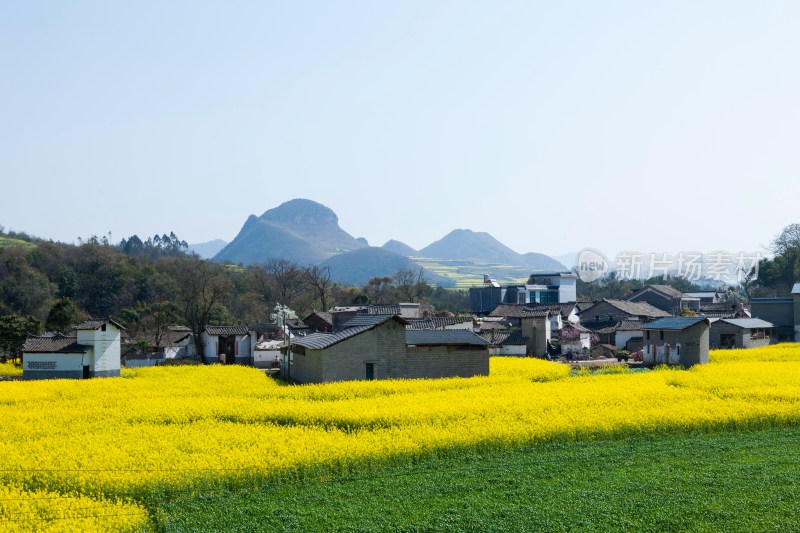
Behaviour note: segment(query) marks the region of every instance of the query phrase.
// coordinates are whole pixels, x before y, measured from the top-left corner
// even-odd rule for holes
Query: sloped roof
[[[599,302],[576,302],[575,305],[578,314],[579,314],[583,311],[594,306],[594,305]]]
[[[298,338],[292,341],[292,344],[302,346],[309,349],[324,349],[352,337],[375,328],[377,326],[393,319],[402,325],[407,325],[408,321],[398,315],[378,315],[373,317],[373,323],[351,326],[349,321],[345,326],[345,329],[335,333],[315,333]],[[363,316],[368,318],[368,315]]]
[[[540,310],[547,310],[560,313],[563,318],[567,318],[576,308],[576,302],[564,302],[566,303],[545,304],[537,303],[531,304],[527,304],[527,306],[533,309]]]
[[[479,335],[491,345],[498,346],[507,345],[505,346],[515,345],[517,346],[526,344],[525,340],[520,331],[486,331]]]
[[[741,328],[750,329],[757,329],[774,328],[775,325],[767,321],[757,318],[723,318],[719,320]]]
[[[624,320],[617,323],[615,327],[616,331],[636,331],[641,330],[644,324],[640,321]]]
[[[524,304],[499,304],[488,316],[497,317],[522,318],[540,318],[549,316],[552,311],[545,309],[536,309]]]
[[[372,315],[401,315],[401,305],[369,305],[362,311]]]
[[[466,323],[467,322],[472,323],[472,317],[426,317],[428,318],[412,319],[407,319],[410,324],[406,327],[409,329],[435,329],[447,326]]]
[[[598,304],[605,302],[622,312],[632,316],[642,316],[651,318],[666,317],[672,316],[667,312],[659,309],[646,302],[635,302],[623,300],[604,299],[591,307],[583,310],[581,314],[586,313]]]
[[[112,319],[89,319],[75,326],[75,330],[94,330],[99,329],[102,325],[110,323],[120,330],[125,330],[124,326]]]
[[[77,337],[57,335],[55,336],[28,336],[23,346],[23,353],[86,353],[92,346],[77,344]]]
[[[398,315],[357,315],[343,325],[344,329],[363,326],[375,326],[383,323],[393,318],[395,318],[405,325],[408,325],[408,320],[403,318]]]
[[[703,317],[668,317],[659,319],[644,325],[642,329],[647,330],[683,330],[702,322],[708,323],[707,319]]]
[[[791,291],[791,294],[800,294],[800,283],[795,283]]]
[[[248,326],[213,326],[209,325],[204,328],[204,331],[210,335],[215,336],[247,335],[249,334]]]
[[[333,322],[333,318],[331,312],[318,311],[314,311],[303,320],[307,320],[313,316],[316,316],[326,323],[332,326]]]
[[[406,330],[406,345],[461,345],[486,346],[490,343],[480,336],[471,331],[458,329],[452,330]]]
[[[366,331],[373,329],[374,325],[364,325],[366,326],[351,327],[336,333],[314,333],[306,336],[300,337],[293,341],[292,344],[302,346],[309,349],[325,349],[344,340],[355,336]]]
[[[684,296],[681,291],[672,287],[668,285],[656,284],[648,286],[664,294],[674,298],[680,298]]]

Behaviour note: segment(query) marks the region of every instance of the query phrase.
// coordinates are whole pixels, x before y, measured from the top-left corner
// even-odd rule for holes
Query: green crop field
[[[795,511],[800,497],[800,428],[780,428],[772,430],[643,437],[617,441],[600,441],[545,445],[516,451],[467,456],[457,460],[433,461],[403,468],[380,469],[356,476],[341,476],[318,482],[275,484],[258,491],[222,493],[165,504],[156,515],[161,517],[160,527],[172,531],[493,531],[800,531],[800,514]]]
[[[488,275],[503,284],[525,283],[532,271],[528,268],[496,264],[487,264],[461,260],[449,260],[418,257],[409,258],[427,270],[441,276],[454,280],[457,288],[468,288],[474,286],[479,286],[483,284],[484,275]]]

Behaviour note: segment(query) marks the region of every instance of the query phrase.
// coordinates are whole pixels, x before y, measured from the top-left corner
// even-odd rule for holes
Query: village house
[[[594,330],[598,334],[600,343],[610,345],[617,349],[625,349],[631,352],[639,351],[642,347],[643,328],[643,322],[636,320],[622,320],[611,326]]]
[[[674,288],[668,285],[654,285],[648,285],[630,295],[627,300],[633,302],[645,302],[672,315],[680,315],[682,309],[689,309],[697,312],[700,308],[700,298],[689,296]]]
[[[775,328],[773,324],[764,320],[756,318],[723,318],[721,319],[712,319],[710,327],[710,344],[712,348],[753,348],[773,344],[773,333]]]
[[[635,321],[648,322],[660,318],[671,316],[668,312],[659,309],[646,302],[632,302],[624,300],[604,299],[584,309],[579,314],[581,325],[594,330],[613,326],[622,321]]]
[[[471,316],[462,316],[458,317],[431,317],[408,319],[409,324],[408,329],[424,330],[428,329],[435,330],[452,330],[459,329],[471,331],[474,329],[474,322]]]
[[[775,333],[778,342],[800,342],[800,283],[795,283],[788,297],[758,298],[752,298],[750,302],[750,313],[753,318],[760,318],[775,325]]]
[[[490,313],[500,304],[556,304],[576,301],[576,293],[577,275],[572,272],[550,272],[532,274],[525,284],[501,286],[494,280],[485,275],[483,287],[473,287],[469,289],[470,301],[470,312],[479,315],[485,315]]]
[[[480,336],[489,343],[489,354],[492,356],[500,355],[501,356],[514,356],[523,357],[527,355],[527,347],[526,342],[519,331],[489,329],[480,333]]]
[[[333,381],[414,378],[465,377],[475,375],[488,375],[488,343],[473,332],[465,330],[407,330],[408,320],[398,315],[357,315],[340,330],[333,333],[316,333],[294,339],[284,355],[284,376],[287,380],[302,383],[320,383]]]
[[[686,367],[709,362],[709,338],[710,324],[709,319],[702,317],[667,317],[643,325],[644,337],[643,359],[645,363],[656,364],[680,365]]]
[[[512,329],[520,332],[526,343],[527,355],[538,357],[547,357],[551,340],[551,311],[544,309],[536,309],[525,305],[507,304],[500,304],[490,313],[490,317],[502,317],[510,323]]]
[[[192,335],[190,328],[183,326],[170,326],[157,338],[153,335],[127,343],[123,349],[122,364],[130,368],[152,366],[162,363],[166,360],[182,358],[195,353]],[[142,346],[143,342],[147,346]]]
[[[247,326],[209,326],[205,327],[201,333],[202,357],[204,362],[211,363],[253,365],[251,347],[252,345],[250,331]]]
[[[333,321],[332,314],[328,312],[315,311],[303,318],[303,322],[307,325],[309,329],[308,333],[330,333],[333,328]]]
[[[120,375],[121,353],[121,331],[125,329],[114,320],[88,320],[76,326],[76,336],[29,336],[23,347],[23,379],[28,380],[65,378],[82,379],[97,377],[115,377]]]

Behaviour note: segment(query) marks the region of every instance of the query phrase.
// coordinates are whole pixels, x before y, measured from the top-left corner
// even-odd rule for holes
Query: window
[[[539,293],[540,303],[547,304],[559,303],[559,296],[557,291],[542,291]]]
[[[660,331],[660,340],[664,340],[664,331]]]
[[[106,330],[106,324],[102,324],[101,329],[101,331],[105,332]]]
[[[366,380],[374,380],[375,378],[375,363],[369,362],[371,363],[366,363]]]

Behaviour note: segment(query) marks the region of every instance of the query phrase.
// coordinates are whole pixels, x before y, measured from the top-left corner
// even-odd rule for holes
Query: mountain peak
[[[333,225],[338,224],[338,218],[334,211],[327,207],[319,203],[306,199],[293,199],[265,212],[260,218],[266,220],[285,224],[300,225]]]

